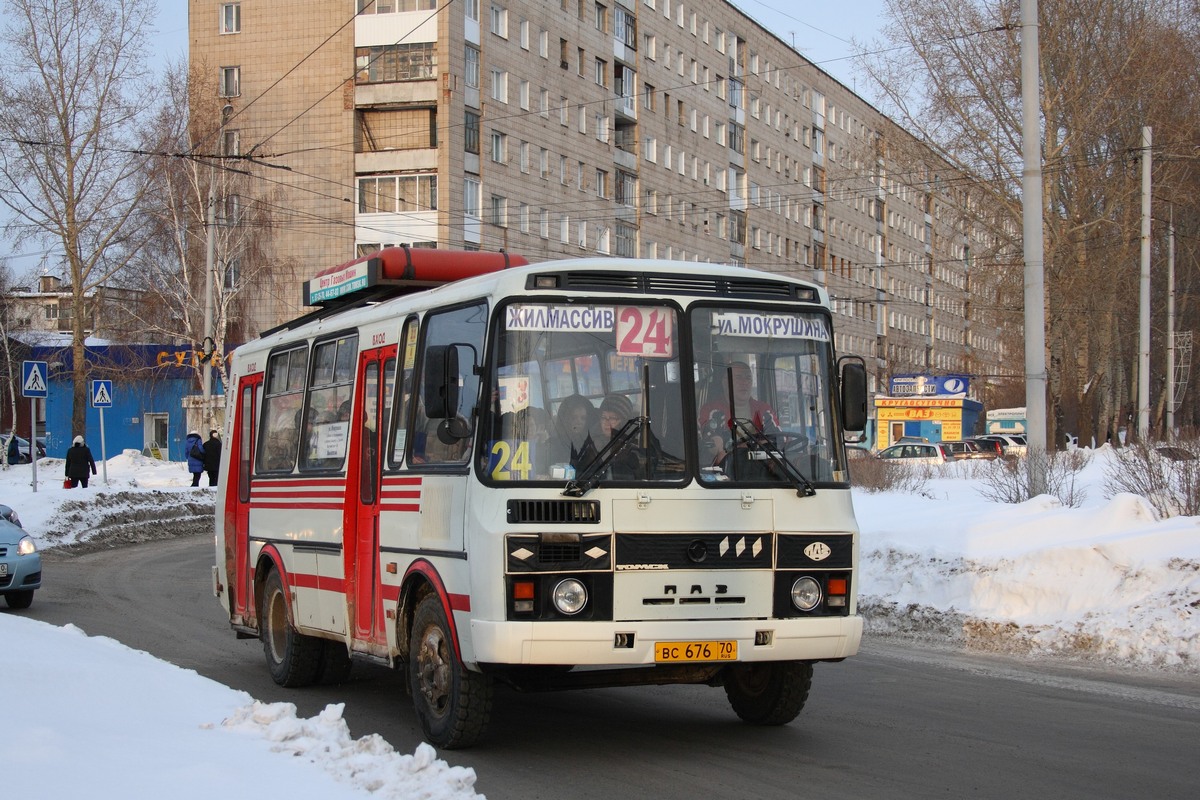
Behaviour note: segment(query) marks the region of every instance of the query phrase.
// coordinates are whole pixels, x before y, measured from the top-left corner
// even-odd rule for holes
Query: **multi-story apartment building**
[[[274,210],[273,262],[256,297],[254,331],[299,314],[299,281],[318,269],[391,244],[510,250],[533,260],[601,254],[733,263],[815,279],[829,288],[838,318],[838,350],[864,356],[879,388],[893,371],[997,375],[1003,359],[997,327],[972,310],[973,258],[992,249],[987,227],[974,217],[970,181],[768,30],[723,0],[348,0],[290,3],[282,21],[276,7],[245,0],[194,0],[190,6],[190,39],[195,91],[218,94],[224,107],[220,148],[285,170],[249,165]]]

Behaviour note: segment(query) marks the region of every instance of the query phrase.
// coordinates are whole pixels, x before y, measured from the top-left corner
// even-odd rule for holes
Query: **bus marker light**
[[[829,578],[827,584],[827,591],[829,595],[845,595],[847,592],[847,582],[845,578]]]

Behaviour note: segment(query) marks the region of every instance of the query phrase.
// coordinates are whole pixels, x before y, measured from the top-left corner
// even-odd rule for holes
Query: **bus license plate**
[[[655,661],[660,663],[728,661],[737,659],[737,640],[720,640],[717,641],[655,642]]]

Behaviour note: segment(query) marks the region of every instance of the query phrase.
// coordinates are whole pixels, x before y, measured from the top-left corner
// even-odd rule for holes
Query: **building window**
[[[222,137],[222,154],[226,156],[236,156],[241,155],[240,148],[240,130],[224,129]]]
[[[220,67],[219,97],[236,97],[240,96],[240,67],[236,66]]]
[[[507,139],[505,134],[499,132],[493,131],[491,135],[491,147],[490,151],[491,161],[495,163],[506,163],[507,157],[506,149]]]
[[[479,180],[471,178],[464,178],[464,190],[463,207],[465,216],[476,220],[480,219],[481,193],[481,184]]]
[[[607,62],[602,59],[598,58],[595,60],[594,73],[594,82],[600,86],[607,87]]]
[[[607,171],[600,169],[596,169],[596,193],[598,197],[605,198],[609,198],[609,189],[608,185],[609,175]]]
[[[465,13],[466,19],[471,20],[477,23],[480,19],[480,0],[465,0]]]
[[[507,227],[508,223],[507,214],[507,200],[504,196],[491,195],[491,223],[499,227]]]
[[[235,34],[240,32],[241,28],[240,12],[241,8],[240,1],[236,3],[225,3],[220,6],[220,17],[219,30],[220,34]]]
[[[437,0],[358,0],[358,14],[384,14],[396,12],[427,11],[434,10],[437,6]],[[468,2],[467,11],[468,18],[478,20],[478,0],[472,0]],[[475,17],[469,16],[473,9]]]
[[[434,42],[401,44],[356,48],[356,84],[368,84],[433,79],[437,72],[437,55]]]
[[[464,127],[465,139],[464,148],[467,153],[480,154],[480,115],[470,110],[465,110]]]
[[[636,19],[633,12],[619,7],[616,10],[616,24],[615,37],[619,40],[629,49],[636,49],[637,45]]]
[[[595,28],[602,33],[608,33],[608,10],[602,3],[596,3],[594,19]]]
[[[643,107],[648,111],[654,112],[656,110],[655,87],[649,84],[643,84],[644,88],[643,95]]]
[[[491,32],[503,38],[507,39],[508,35],[508,14],[507,9],[501,7],[493,4],[491,7]]]
[[[437,209],[437,173],[427,173],[392,176],[366,176],[358,178],[358,214],[431,211]]]
[[[466,87],[479,89],[480,83],[480,50],[468,44],[465,48],[465,64],[464,79]]]
[[[493,68],[491,71],[491,95],[494,100],[507,104],[508,100],[508,72]]]
[[[615,255],[619,257],[632,258],[637,257],[637,230],[633,225],[623,222],[617,222],[615,226]]]
[[[633,208],[637,197],[637,186],[636,175],[632,173],[618,170],[616,176],[616,203]]]

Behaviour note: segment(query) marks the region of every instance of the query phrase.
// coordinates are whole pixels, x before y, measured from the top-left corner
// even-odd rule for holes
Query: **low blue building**
[[[110,458],[127,449],[137,449],[175,462],[185,459],[183,443],[189,429],[184,399],[198,395],[197,375],[192,366],[194,350],[176,345],[121,344],[90,338],[84,341],[90,381],[100,379],[112,381],[112,406],[104,409],[104,452]],[[73,430],[73,359],[68,337],[49,339],[42,335],[16,344],[14,355],[19,352],[22,359],[47,362],[48,371],[47,399],[38,403],[38,435],[44,435],[48,457],[63,457],[75,435],[83,434],[97,460],[101,455],[100,411],[87,403],[86,431]],[[18,386],[16,434],[28,437],[30,401],[20,396]],[[3,432],[13,429],[5,408]],[[213,394],[222,393],[218,381],[214,381]],[[200,431],[206,439],[209,432]]]

